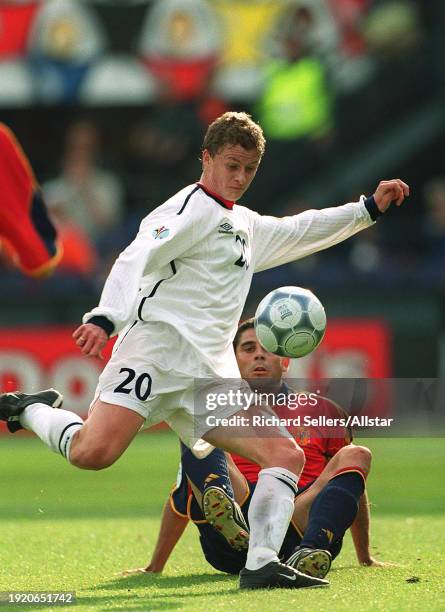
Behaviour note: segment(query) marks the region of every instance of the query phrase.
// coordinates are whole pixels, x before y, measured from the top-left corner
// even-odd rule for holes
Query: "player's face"
[[[270,378],[276,380],[280,380],[283,374],[287,371],[289,364],[289,360],[278,356],[263,349],[259,343],[254,329],[247,329],[242,334],[236,350],[236,358],[241,375],[243,379],[262,378]]]
[[[201,181],[205,187],[227,200],[235,201],[241,198],[250,185],[255,175],[260,162],[260,158],[257,150],[247,150],[239,145],[232,146],[226,145],[212,157],[207,149],[203,151],[203,173],[201,177]]]

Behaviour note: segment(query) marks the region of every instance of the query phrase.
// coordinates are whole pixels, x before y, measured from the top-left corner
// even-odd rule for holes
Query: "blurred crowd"
[[[78,275],[101,282],[117,253],[131,240],[142,217],[180,187],[200,177],[199,149],[207,124],[227,109],[247,110],[262,124],[267,140],[267,153],[244,203],[264,213],[281,215],[356,199],[361,192],[371,193],[379,178],[393,178],[370,168],[359,189],[352,180],[339,190],[333,180],[328,199],[321,196],[326,177],[336,173],[356,173],[352,162],[369,142],[382,147],[390,130],[443,91],[441,0],[391,0],[18,0],[0,2],[0,116],[16,131],[37,172],[46,202],[64,243],[65,254],[58,275]],[[420,278],[424,283],[443,283],[445,276],[445,170],[436,157],[417,147],[408,162],[392,163],[391,172],[413,170],[402,178],[414,182],[413,196],[400,217],[393,216],[328,254],[321,254],[281,270],[283,283],[307,278],[333,283],[359,278],[380,279]],[[5,259],[0,268],[3,274],[13,274]]]

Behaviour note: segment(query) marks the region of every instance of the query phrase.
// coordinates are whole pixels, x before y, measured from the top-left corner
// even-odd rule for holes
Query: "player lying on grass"
[[[102,372],[86,423],[74,412],[51,409],[62,404],[61,394],[53,390],[27,395],[19,393],[0,396],[0,416],[12,428],[20,426],[35,432],[45,444],[79,468],[100,470],[111,465],[119,458],[141,428],[165,420],[190,449],[199,439],[232,453],[241,453],[262,467],[249,510],[250,538],[246,566],[240,574],[240,588],[325,586],[327,582],[306,576],[279,562],[278,555],[292,515],[297,485],[304,461],[304,452],[280,427],[272,426],[262,438],[253,418],[270,414],[267,406],[250,406],[248,410],[236,402],[218,409],[218,417],[243,416],[248,422],[241,438],[225,427],[210,426],[205,403],[195,409],[195,379],[212,379],[208,390],[212,393],[227,387],[226,378],[241,379],[232,344],[254,273],[278,266],[328,248],[370,226],[394,202],[399,206],[409,194],[409,187],[399,179],[380,182],[373,196],[340,206],[281,218],[263,216],[237,203],[254,178],[266,146],[261,128],[245,113],[229,112],[216,119],[208,128],[202,148],[202,173],[199,182],[184,188],[146,216],[135,239],[119,256],[108,277],[98,306],[84,316],[83,323],[73,334],[84,355],[98,357],[111,335],[119,334],[111,359]]]
[[[323,578],[329,570],[331,561],[340,551],[344,533],[350,526],[359,564],[371,566],[383,565],[372,557],[370,550],[370,521],[365,481],[371,462],[371,452],[365,447],[352,445],[348,430],[340,427],[330,430],[314,427],[301,427],[291,433],[305,453],[305,463],[299,482],[300,487],[295,501],[292,518],[280,551],[280,558],[300,571]],[[226,456],[217,448],[204,459],[198,459],[181,443],[182,456],[177,482],[164,508],[158,539],[152,558],[148,566],[131,572],[161,572],[190,519],[198,528],[202,550],[208,562],[218,570],[233,574],[239,572],[245,564],[246,552],[248,509],[258,478],[260,467],[240,456]],[[241,375],[255,388],[267,381],[267,390],[276,394],[290,391],[282,379],[288,368],[289,360],[265,351],[257,341],[252,318],[240,325],[234,341],[235,352]],[[345,413],[331,401],[317,396],[318,404],[309,409],[301,407],[291,415],[334,418],[343,417]],[[278,416],[289,416],[290,412],[285,408],[274,408]],[[233,501],[233,495],[241,508],[242,515]]]

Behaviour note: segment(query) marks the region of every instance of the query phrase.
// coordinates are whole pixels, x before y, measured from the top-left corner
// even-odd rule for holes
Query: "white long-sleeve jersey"
[[[114,335],[136,320],[167,323],[173,326],[198,352],[215,373],[224,377],[237,377],[232,367],[233,357],[232,343],[249,290],[253,273],[293,261],[334,245],[373,224],[364,202],[364,196],[357,202],[320,210],[309,210],[294,216],[279,218],[261,215],[245,207],[236,204],[232,207],[225,201],[211,194],[198,183],[184,188],[144,218],[136,238],[118,257],[105,284],[99,305],[83,317],[84,324],[94,316],[104,316],[114,324]]]

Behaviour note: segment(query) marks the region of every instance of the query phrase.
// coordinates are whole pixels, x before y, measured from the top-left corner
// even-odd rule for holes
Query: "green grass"
[[[121,570],[146,564],[156,538],[160,512],[167,493],[175,478],[178,454],[176,438],[166,433],[140,436],[115,466],[103,472],[80,472],[44,448],[35,438],[14,436],[0,438],[1,537],[0,542],[0,591],[32,590],[77,591],[77,610],[106,609],[141,610],[265,610],[309,609],[324,610],[445,610],[444,556],[445,510],[444,478],[445,446],[442,439],[367,440],[374,453],[373,471],[369,481],[369,491],[373,506],[373,540],[375,557],[399,564],[391,568],[362,568],[357,566],[349,537],[329,576],[332,587],[324,590],[302,591],[238,592],[236,578],[218,573],[206,564],[201,554],[194,526],[189,526],[162,576],[141,575],[124,578],[116,574]],[[414,576],[418,581],[406,582]]]

